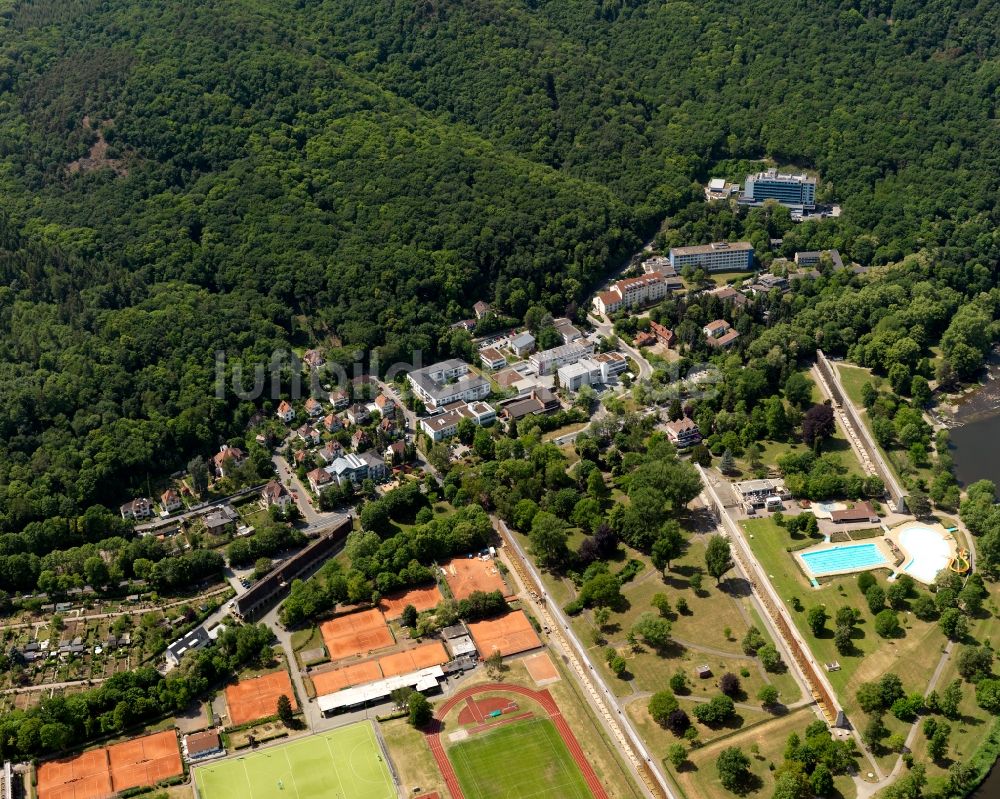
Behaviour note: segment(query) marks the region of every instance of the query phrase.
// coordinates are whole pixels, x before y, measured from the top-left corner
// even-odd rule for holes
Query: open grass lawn
[[[842,429],[838,424],[832,437],[824,443],[822,453],[831,456],[839,465],[845,469],[845,474],[866,475]],[[789,453],[795,453],[800,454],[811,449],[801,442],[778,442],[765,440],[759,443],[762,449],[761,460],[766,467],[777,468],[778,458]],[[743,458],[737,459],[737,463],[742,470],[745,479],[752,476],[747,460]]]
[[[943,780],[951,762],[968,762],[997,725],[999,720],[976,705],[974,686],[964,683],[960,707],[961,719],[953,721],[944,720],[951,726],[947,759],[941,763],[933,763],[926,754],[927,742],[922,732],[918,733],[913,745],[914,758],[927,766],[929,784],[931,788]],[[970,639],[982,642],[990,640],[995,642],[1000,635],[1000,620],[995,615],[984,612],[970,623]],[[957,647],[942,673],[938,685],[939,691],[958,677],[956,658],[961,648]],[[995,612],[1000,604],[1000,584],[986,583],[991,595],[985,606]],[[1000,670],[995,663],[994,673]]]
[[[802,708],[786,715],[755,724],[748,724],[745,729],[723,737],[691,751],[688,762],[678,771],[665,761],[663,765],[680,785],[688,796],[700,799],[730,799],[734,795],[721,786],[716,765],[717,756],[725,747],[738,746],[751,759],[751,770],[757,779],[757,785],[744,796],[766,799],[773,794],[774,778],[770,766],[778,767],[782,764],[784,748],[788,737],[793,732],[801,734],[816,717],[810,709]],[[857,795],[850,777],[836,777],[835,788],[843,799],[852,799]],[[750,752],[753,745],[758,747],[757,755]],[[666,737],[673,739],[669,732]]]
[[[699,745],[703,746],[719,739],[729,737],[752,725],[766,724],[776,717],[760,709],[754,710],[737,707],[731,720],[725,724],[715,727],[709,727],[696,721],[692,713],[695,703],[678,696],[680,708],[687,712],[698,734]],[[627,712],[645,741],[649,743],[652,751],[662,756],[670,745],[682,740],[653,720],[648,711],[648,700],[643,697],[627,704]]]
[[[845,391],[855,406],[864,424],[871,430],[870,419],[861,399],[861,389],[865,382],[885,382],[876,376],[872,376],[870,370],[857,366],[838,362],[835,367],[839,373]],[[933,471],[927,467],[918,468],[914,466],[906,449],[898,446],[886,449],[876,442],[900,482],[904,474],[913,474],[929,484],[933,477]]]
[[[628,697],[638,692],[655,692],[664,688],[673,674],[682,670],[691,682],[691,696],[709,698],[718,693],[717,678],[727,672],[739,675],[747,703],[756,704],[756,693],[767,682],[777,687],[785,704],[797,701],[802,693],[790,674],[771,675],[764,672],[758,661],[743,654],[740,642],[752,623],[767,635],[766,628],[752,614],[752,604],[748,599],[729,594],[711,578],[703,575],[701,591],[695,593],[689,586],[689,577],[704,566],[705,537],[694,536],[685,554],[675,562],[665,576],[655,569],[646,555],[627,548],[621,561],[611,567],[616,570],[631,557],[644,562],[644,568],[634,580],[625,584],[621,590],[627,601],[623,608],[611,614],[609,623],[603,630],[607,643],[600,645],[593,642],[594,621],[589,610],[571,620],[576,632],[590,650],[591,657],[617,696]],[[641,645],[637,652],[626,641],[632,626],[643,613],[657,613],[650,603],[657,593],[665,593],[673,609],[670,618],[674,643],[661,653]],[[626,679],[615,676],[607,665],[605,651],[609,645],[617,649],[627,661]],[[695,676],[695,667],[708,664],[713,672],[713,678],[699,679]],[[676,613],[677,602],[681,597],[688,603],[688,613]]]
[[[299,739],[293,742],[195,768],[195,778],[201,799],[348,799],[395,799],[397,792],[370,722],[364,722],[328,732]]]
[[[448,748],[447,753],[467,799],[587,799],[591,796],[580,772],[552,722],[544,718],[534,718],[508,724],[485,733],[477,734]]]
[[[873,631],[873,617],[858,587],[855,574],[824,580],[820,589],[813,589],[785,547],[800,544],[803,539],[793,539],[770,518],[744,521],[752,549],[770,578],[776,590],[788,607],[799,630],[819,663],[838,661],[842,669],[827,674],[848,716],[857,727],[862,728],[868,719],[857,706],[855,694],[861,683],[875,680],[890,670],[899,675],[907,691],[924,692],[946,642],[935,623],[921,621],[905,610],[899,614],[905,635],[897,640],[883,640]],[[833,619],[839,607],[852,606],[862,612],[862,621],[857,629],[855,641],[856,654],[846,656],[838,653],[833,642]],[[811,606],[824,604],[831,620],[824,635],[819,638],[813,636],[806,622],[806,612]],[[908,727],[887,713],[884,721],[891,732],[904,732]],[[892,767],[896,755],[884,755],[878,760],[883,767]],[[881,586],[885,587],[886,569],[875,572]],[[792,601],[797,596],[804,610],[795,612]]]
[[[419,785],[423,794],[437,792],[442,796],[447,795],[443,779],[425,738],[424,733],[412,727],[406,718],[402,718],[380,724],[380,729],[403,788],[407,791]]]

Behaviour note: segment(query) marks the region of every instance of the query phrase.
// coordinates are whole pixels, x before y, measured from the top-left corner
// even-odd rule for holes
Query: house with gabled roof
[[[147,518],[152,515],[153,509],[153,502],[148,498],[142,496],[120,506],[120,511],[123,519],[130,520],[135,520]]]
[[[313,397],[309,397],[306,401],[304,405],[305,410],[308,415],[313,418],[320,417],[323,413],[323,408],[320,402]]]
[[[276,413],[279,419],[286,423],[290,423],[295,417],[295,412],[293,407],[286,401],[282,400],[279,404]]]
[[[183,505],[180,495],[174,488],[169,488],[160,495],[160,502],[162,509],[168,513],[180,509]]]
[[[284,485],[276,480],[271,480],[264,488],[261,495],[261,506],[266,509],[275,506],[280,508],[284,508],[292,502],[293,498]]]
[[[233,467],[237,467],[245,462],[247,458],[246,453],[241,449],[237,447],[231,447],[225,444],[220,447],[220,452],[213,456],[212,461],[216,474],[220,478],[224,478],[230,475]]]

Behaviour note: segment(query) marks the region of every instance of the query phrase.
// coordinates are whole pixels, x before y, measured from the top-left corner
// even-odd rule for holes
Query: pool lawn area
[[[748,542],[779,595],[784,601],[801,635],[810,647],[817,663],[840,662],[841,670],[826,673],[850,720],[860,728],[867,722],[867,716],[857,707],[856,692],[861,683],[875,680],[888,671],[897,672],[907,691],[924,692],[946,641],[935,622],[920,621],[906,611],[900,611],[899,618],[905,634],[901,639],[884,640],[874,632],[873,619],[864,596],[857,586],[857,573],[821,578],[821,588],[813,588],[792,555],[785,548],[801,546],[807,539],[794,539],[769,517],[744,521],[742,525],[748,534]],[[838,609],[847,605],[861,612],[862,620],[855,633],[855,654],[841,655],[833,643],[833,619]],[[819,638],[813,636],[806,620],[808,608],[823,604],[831,620]],[[909,727],[887,713],[884,720],[891,733],[904,733]],[[887,586],[888,570],[877,569],[871,572],[883,589]],[[878,757],[881,768],[891,768],[898,756],[890,754]],[[792,598],[799,598],[802,610],[794,610]]]

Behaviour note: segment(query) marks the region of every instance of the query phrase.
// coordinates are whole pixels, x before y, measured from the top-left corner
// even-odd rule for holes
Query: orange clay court
[[[183,768],[176,736],[172,729],[155,734],[134,739],[110,746],[107,751],[113,786],[116,792],[140,786],[154,785],[161,780],[183,773]]]
[[[444,598],[436,584],[429,587],[411,589],[402,594],[389,598],[383,598],[379,603],[379,608],[388,620],[393,620],[400,617],[405,607],[410,604],[419,612],[434,609]]]
[[[317,696],[331,694],[349,687],[370,683],[385,678],[408,673],[446,663],[450,659],[441,642],[433,641],[403,652],[386,655],[376,660],[371,660],[334,670],[311,675]]]
[[[448,662],[449,657],[441,641],[433,641],[408,650],[383,656],[379,660],[379,665],[385,677],[390,677],[417,671]]]
[[[537,634],[523,611],[514,611],[496,618],[469,624],[468,628],[481,657],[485,658],[495,651],[499,651],[503,657],[541,647],[541,642]]]
[[[39,799],[101,799],[131,788],[156,784],[158,781],[184,773],[175,732],[169,730],[65,758],[40,764],[37,771],[37,786]]]
[[[529,674],[536,684],[540,686],[553,682],[558,681],[560,677],[556,667],[549,656],[545,651],[528,657],[523,660]]]
[[[273,716],[277,713],[277,700],[283,694],[289,697],[293,710],[298,708],[296,699],[287,670],[283,670],[248,680],[241,680],[225,689],[226,700],[232,725],[239,725],[262,718]]]
[[[447,562],[442,566],[446,581],[455,599],[459,600],[467,598],[475,591],[491,592],[497,590],[506,595],[507,588],[496,566],[495,561],[491,559],[483,561],[478,558],[456,558]]]
[[[328,651],[330,659],[335,661],[353,656],[364,655],[370,652],[390,646],[394,643],[394,639],[380,611],[375,608],[341,615],[323,623],[320,627],[321,634]]]

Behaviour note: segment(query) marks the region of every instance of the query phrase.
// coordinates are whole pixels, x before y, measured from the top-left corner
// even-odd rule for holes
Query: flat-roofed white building
[[[703,269],[708,272],[735,271],[749,271],[753,269],[754,249],[750,242],[727,242],[723,241],[702,245],[672,248],[669,253],[670,261],[674,268],[679,271],[687,267]]]
[[[330,715],[338,711],[387,699],[398,688],[409,687],[420,692],[434,691],[439,688],[440,681],[444,679],[444,671],[441,666],[434,666],[426,669],[382,679],[370,683],[343,689],[334,693],[317,697],[316,702],[321,714]]]
[[[450,359],[409,373],[407,377],[415,394],[430,408],[440,407],[458,401],[470,402],[488,397],[490,390],[489,381],[477,374],[471,373],[468,364],[458,359]]]
[[[619,374],[627,368],[627,360],[619,353],[601,353],[591,357],[582,359],[574,363],[565,365],[559,368],[557,372],[559,384],[562,388],[571,391],[576,391],[585,385],[607,384],[613,376]]]
[[[572,343],[536,353],[531,356],[529,361],[539,375],[545,375],[553,373],[566,364],[574,363],[582,358],[592,355],[594,351],[594,344],[584,339],[578,339]]]
[[[815,208],[817,180],[804,174],[782,174],[773,168],[746,177],[743,192],[739,199],[739,203],[760,206],[767,200],[773,200],[790,208],[810,210]]]
[[[457,434],[459,422],[463,419],[468,419],[478,426],[485,426],[495,422],[497,414],[495,409],[487,403],[479,401],[465,404],[458,403],[446,409],[442,413],[421,419],[420,426],[433,441],[440,441],[451,437]]]

